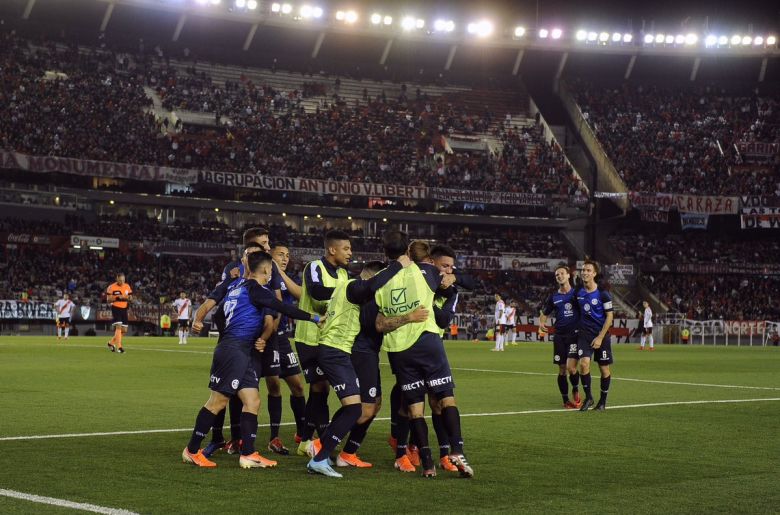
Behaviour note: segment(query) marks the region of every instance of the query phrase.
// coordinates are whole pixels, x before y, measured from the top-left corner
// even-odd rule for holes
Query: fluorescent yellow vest
[[[296,327],[294,340],[298,343],[302,343],[313,346],[318,345],[320,330],[318,324],[308,323],[298,323]],[[327,309],[328,301],[320,301],[313,299],[307,290],[305,279],[302,285],[302,292],[298,307],[302,310],[312,314],[324,315]],[[342,283],[346,283],[348,279],[348,275],[346,270],[342,268],[337,269],[338,278],[334,278],[325,270],[325,266],[321,260],[309,262],[304,269],[304,277],[306,268],[319,266],[323,273],[321,279],[323,286],[330,288],[334,288]]]
[[[327,318],[320,334],[319,344],[332,347],[350,353],[356,337],[360,331],[360,306],[350,302],[347,297],[347,286],[355,280],[340,283],[335,289],[327,307]]]
[[[384,335],[382,349],[388,352],[399,352],[407,349],[413,345],[424,332],[438,333],[439,329],[435,322],[435,318],[433,309],[434,293],[430,288],[418,266],[414,263],[395,275],[392,279],[376,292],[375,299],[380,312],[386,317],[391,318],[405,315],[422,306],[429,309],[429,318],[422,322],[407,324],[391,332]]]

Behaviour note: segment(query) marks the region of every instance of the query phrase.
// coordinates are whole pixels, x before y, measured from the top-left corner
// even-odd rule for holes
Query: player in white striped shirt
[[[70,324],[72,313],[75,307],[74,303],[69,298],[69,294],[65,293],[62,299],[59,299],[55,304],[55,309],[57,321],[57,334],[58,340],[61,339],[64,332],[64,339],[67,340],[69,335],[70,328]]]
[[[179,344],[182,345],[187,344],[187,338],[189,333],[191,313],[192,313],[192,305],[191,300],[187,298],[186,292],[182,291],[179,298],[173,302],[174,310],[177,317],[178,327]]]
[[[643,330],[640,341],[640,346],[638,350],[644,350],[645,342],[649,343],[649,350],[654,350],[653,331],[653,323],[652,318],[653,314],[648,302],[643,300],[644,313],[643,316]]]

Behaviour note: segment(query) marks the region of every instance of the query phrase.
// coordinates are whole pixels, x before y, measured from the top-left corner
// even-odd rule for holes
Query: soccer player
[[[555,278],[558,288],[547,299],[541,311],[538,331],[541,336],[548,332],[546,325],[550,315],[555,313],[555,332],[553,336],[554,354],[553,361],[558,367],[557,383],[563,400],[564,409],[576,409],[580,407],[579,387],[579,376],[577,372],[577,329],[579,322],[579,312],[575,291],[570,282],[570,273],[567,266],[560,266],[555,269]],[[572,388],[573,402],[568,398],[567,371]]]
[[[442,408],[442,415],[446,431],[450,438],[451,452],[449,458],[464,477],[472,477],[474,472],[464,457],[459,412],[455,403],[451,371],[433,312],[425,322],[408,324],[384,335],[382,347],[387,351],[390,361],[407,402],[412,435],[419,448],[424,477],[434,477],[436,472],[428,442],[428,428],[424,418],[424,400],[426,392],[435,395]],[[375,298],[381,315],[387,318],[402,316],[420,306],[432,306],[436,292],[442,284],[443,277],[434,265],[413,263],[395,276],[376,293]],[[406,253],[409,245],[406,234],[392,229],[383,235],[384,250],[387,258],[393,260]]]
[[[516,303],[513,299],[510,303],[510,306],[506,309],[507,335],[511,340],[511,345],[517,345],[516,338]]]
[[[348,280],[347,266],[352,256],[351,244],[348,234],[334,230],[326,233],[324,240],[325,254],[321,259],[310,262],[303,269],[303,280],[299,308],[309,313],[324,315],[329,301],[336,287]],[[319,328],[310,324],[298,324],[295,331],[296,347],[305,380],[310,386],[305,415],[306,423],[297,452],[300,455],[305,456],[315,430],[322,436],[328,423],[329,415],[327,400],[329,388],[325,377],[317,362],[317,347],[319,339]]]
[[[343,450],[336,459],[336,466],[352,466],[365,468],[373,465],[360,459],[356,454],[361,445],[372,422],[379,412],[382,404],[381,377],[379,366],[379,354],[382,343],[383,333],[389,332],[409,323],[422,322],[428,318],[429,312],[421,306],[411,313],[391,319],[384,319],[387,323],[381,328],[376,327],[379,311],[375,301],[372,299],[361,306],[360,317],[360,330],[352,347],[351,360],[359,381],[362,410],[362,415],[350,432]],[[408,439],[408,418],[398,415],[398,403],[391,403],[391,408],[395,406],[394,413],[391,413],[391,419],[403,418],[401,424],[405,424],[405,443]],[[380,269],[385,266],[379,262],[369,262],[365,266],[368,270]],[[407,462],[407,471],[415,472],[414,466]],[[404,442],[402,454],[406,459],[406,446]]]
[[[177,331],[179,338],[179,344],[182,345],[187,344],[187,339],[190,327],[190,319],[192,308],[192,304],[185,291],[180,292],[180,297],[173,302],[173,306],[177,319]]]
[[[653,330],[653,322],[652,320],[653,314],[649,304],[647,301],[643,301],[644,312],[643,315],[643,330],[638,350],[643,351],[646,343],[649,343],[649,350],[654,351]]]
[[[370,301],[378,289],[384,285],[403,268],[410,266],[411,262],[407,256],[401,255],[386,268],[382,263],[375,262],[364,267],[358,279],[351,279],[337,285],[327,306],[327,319],[321,331],[317,348],[317,363],[340,400],[342,406],[335,414],[320,440],[320,445],[315,455],[313,450],[314,444],[309,445],[309,453],[314,455],[306,467],[309,472],[339,478],[343,475],[334,470],[329,463],[330,454],[358,421],[362,415],[361,396],[359,381],[350,356],[355,339],[360,331],[360,313],[361,305]],[[363,468],[371,465],[356,459],[354,464]]]
[[[279,358],[278,376],[269,375],[265,377],[268,390],[268,408],[270,420],[270,437],[268,447],[272,452],[283,455],[289,454],[289,450],[285,447],[279,435],[282,413],[282,404],[280,378],[285,381],[290,391],[290,404],[296,424],[296,437],[304,432],[305,422],[305,410],[306,402],[304,394],[303,378],[297,357],[291,346],[288,334],[289,326],[288,316],[282,315],[278,321],[276,329],[276,334],[273,341]],[[274,271],[281,276],[280,286],[283,304],[293,305],[296,299],[300,298],[301,290],[300,286],[285,273],[290,260],[290,254],[287,245],[275,244],[270,251],[274,262]]]
[[[55,304],[55,308],[57,319],[57,337],[59,341],[64,334],[64,339],[67,340],[69,336],[70,324],[72,313],[75,307],[74,303],[69,298],[69,294],[64,292],[63,298],[58,300]]]
[[[579,371],[585,397],[579,411],[586,411],[594,405],[591,389],[590,363],[594,354],[601,373],[601,395],[595,409],[601,411],[605,410],[611,380],[610,365],[613,361],[610,338],[608,331],[612,324],[614,316],[611,297],[608,292],[599,288],[595,280],[599,272],[598,264],[586,258],[581,274],[584,285],[575,291],[580,314],[577,343],[577,356],[579,363]]]
[[[116,281],[107,287],[106,294],[106,299],[111,305],[114,333],[113,337],[107,344],[110,351],[114,352],[125,353],[122,343],[123,335],[127,333],[128,327],[128,303],[132,298],[133,291],[129,284],[125,282],[125,274],[120,272],[116,276]]]
[[[210,397],[198,414],[190,441],[182,452],[182,461],[201,467],[215,468],[216,464],[203,455],[200,444],[213,425],[216,415],[225,409],[231,396],[240,396],[243,406],[240,420],[242,445],[239,462],[240,468],[272,467],[276,465],[275,461],[265,459],[254,449],[257,427],[257,412],[260,404],[257,369],[261,365],[252,358],[252,350],[256,345],[257,338],[263,331],[266,324],[273,323],[271,317],[266,316],[266,309],[279,310],[295,318],[320,323],[320,315],[311,315],[292,307],[283,305],[265,285],[271,277],[273,265],[271,255],[259,251],[246,254],[244,259],[249,279],[235,283],[220,306],[225,317],[223,330],[213,356],[209,387],[211,391]]]
[[[504,328],[506,323],[505,314],[505,304],[500,295],[495,293],[495,299],[496,303],[494,317],[495,315],[495,324],[496,328],[495,333],[495,340],[496,344],[493,351],[504,351]]]

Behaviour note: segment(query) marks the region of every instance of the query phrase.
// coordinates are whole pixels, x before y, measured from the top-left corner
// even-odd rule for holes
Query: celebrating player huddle
[[[387,231],[382,239],[388,263],[366,262],[358,277],[350,278],[346,269],[352,253],[348,234],[331,230],[325,237],[325,256],[304,266],[302,285],[297,284],[284,273],[289,256],[288,248],[277,245],[269,256],[267,230],[250,228],[244,235],[245,248],[241,263],[228,265],[222,280],[194,316],[193,329],[198,332],[209,309],[218,306],[214,319],[221,335],[213,355],[209,386],[211,394],[197,416],[191,439],[182,453],[182,461],[202,467],[216,467],[209,457],[221,448],[240,453],[239,463],[242,468],[271,467],[277,464],[256,452],[259,377],[274,369],[292,370],[292,377],[299,377],[295,353],[291,350],[280,314],[298,320],[295,331],[296,349],[310,393],[303,412],[302,388],[289,380],[292,407],[295,413],[298,454],[310,456],[307,471],[331,477],[343,477],[333,466],[368,468],[373,466],[356,455],[380,407],[381,393],[379,351],[385,349],[397,382],[391,394],[392,444],[396,451],[395,469],[411,473],[421,464],[423,477],[435,477],[436,467],[428,441],[428,427],[423,416],[426,394],[431,407],[440,450],[439,467],[471,478],[474,473],[464,454],[459,412],[455,402],[453,378],[442,340],[443,331],[449,325],[457,303],[456,285],[471,289],[473,280],[453,270],[455,254],[448,247],[429,248],[426,242],[410,242],[401,231]],[[269,411],[273,436],[268,448],[274,453],[288,454],[277,435],[282,405],[279,393],[274,396],[279,409],[271,410],[272,387],[269,382]],[[340,400],[341,408],[330,418],[327,401],[331,388]],[[232,440],[225,443],[221,427],[229,404]],[[213,441],[203,450],[200,444],[211,429]],[[345,438],[345,446],[333,462],[331,455]],[[291,305],[293,297],[298,299],[298,309]],[[265,236],[252,242],[252,234]]]

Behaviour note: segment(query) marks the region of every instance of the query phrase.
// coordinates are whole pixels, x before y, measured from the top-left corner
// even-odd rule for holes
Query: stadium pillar
[[[115,3],[108,3],[101,24],[99,31],[104,33],[106,29],[112,15]]]
[[[624,80],[628,80],[629,79],[636,61],[637,56],[636,55],[632,55],[626,69],[624,76]]]
[[[258,26],[257,22],[251,26],[246,38],[243,46],[243,50],[246,51],[248,50],[252,42],[258,27]]]
[[[36,0],[28,0],[27,4],[23,13],[22,18],[26,20],[28,19],[34,6],[36,2]]]
[[[763,82],[765,78],[766,71],[768,63],[768,58],[764,57],[762,60],[761,66],[758,78],[758,82]]]
[[[319,35],[315,43],[311,56],[312,59],[316,59],[321,47],[323,42],[325,38],[325,33],[324,31],[319,34]]]
[[[568,52],[565,52],[561,57],[555,77],[556,84],[560,79],[561,77],[565,67],[568,57]]]
[[[448,72],[450,68],[452,63],[457,49],[457,45],[452,45],[449,52],[445,65],[444,70]]]
[[[701,59],[700,57],[696,57],[694,61],[693,66],[691,71],[690,80],[692,82],[696,80],[696,77],[701,63]]]
[[[389,53],[392,47],[393,39],[388,39],[387,41],[381,57],[379,61],[380,66],[384,66],[386,62],[389,55]]]
[[[186,22],[187,18],[187,14],[181,14],[178,21],[172,37],[172,41],[174,42],[178,41],[179,37]]]
[[[515,60],[512,72],[512,75],[515,76],[518,74],[521,63],[524,56],[524,48],[523,50],[522,48],[518,50],[518,53]]]

